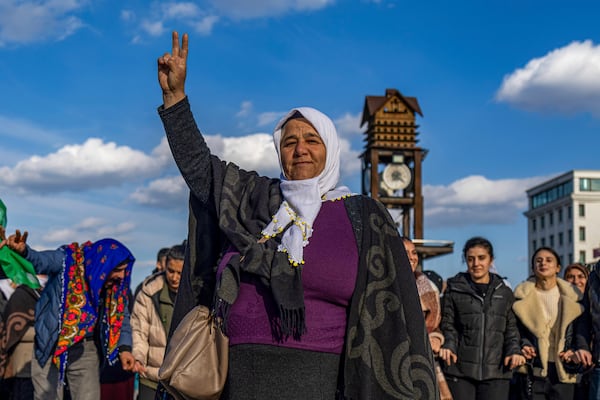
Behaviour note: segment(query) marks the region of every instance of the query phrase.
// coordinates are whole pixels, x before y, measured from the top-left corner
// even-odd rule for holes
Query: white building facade
[[[542,183],[526,191],[528,198],[529,209],[524,213],[528,220],[528,249],[529,261],[537,248],[545,246],[553,248],[561,257],[562,272],[567,265],[574,262],[580,262],[586,264],[592,264],[600,260],[600,170],[574,170]],[[531,274],[530,263],[528,263],[528,275]]]

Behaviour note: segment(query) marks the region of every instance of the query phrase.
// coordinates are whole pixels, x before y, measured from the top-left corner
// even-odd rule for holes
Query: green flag
[[[34,289],[40,288],[41,286],[37,278],[35,270],[32,264],[17,253],[12,250],[7,246],[5,246],[0,249],[0,265],[6,276],[10,279],[17,285],[24,284]],[[0,224],[6,229],[7,218],[6,207],[0,198]]]
[[[34,289],[40,288],[41,286],[36,276],[36,273],[32,264],[17,253],[5,246],[0,249],[0,265],[7,277],[13,281],[17,285],[24,284]]]

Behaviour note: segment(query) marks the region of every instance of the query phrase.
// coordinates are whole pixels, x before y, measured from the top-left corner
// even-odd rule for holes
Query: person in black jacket
[[[583,298],[584,314],[576,321],[575,326],[577,345],[576,357],[574,357],[573,362],[582,363],[582,367],[592,369],[589,378],[589,399],[600,399],[600,261],[591,268]]]
[[[441,328],[445,338],[445,342],[439,354],[446,363],[445,370],[446,378],[454,399],[467,400],[504,400],[508,399],[512,369],[524,364],[526,360],[521,354],[519,333],[512,307],[514,299],[512,291],[506,285],[501,277],[490,272],[494,257],[492,244],[486,239],[481,237],[473,237],[466,242],[463,249],[463,258],[467,265],[469,271],[460,273],[448,280],[443,300],[443,308]]]

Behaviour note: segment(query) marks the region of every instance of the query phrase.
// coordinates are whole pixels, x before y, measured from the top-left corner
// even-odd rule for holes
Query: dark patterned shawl
[[[367,197],[355,196],[344,200],[355,234],[359,250],[359,264],[357,281],[349,312],[346,338],[344,363],[340,388],[346,399],[437,399],[439,395],[436,383],[433,360],[414,279],[401,239],[389,214],[381,204]],[[262,257],[270,257],[271,249],[257,243],[261,231],[282,201],[278,180],[265,178],[241,170],[232,164],[226,164],[210,154],[198,131],[186,100],[161,113],[173,155],[191,191],[187,253],[171,326],[173,330],[186,313],[199,303],[210,306],[215,288],[215,271],[221,252],[232,243],[252,262],[260,262]],[[289,270],[289,264],[284,256],[283,263]]]
[[[15,347],[21,340],[29,328],[34,326],[35,318],[35,306],[39,296],[39,292],[25,285],[19,285],[9,300],[4,311],[4,317],[0,324],[0,378],[7,378],[12,376],[14,371],[11,370],[10,356]]]

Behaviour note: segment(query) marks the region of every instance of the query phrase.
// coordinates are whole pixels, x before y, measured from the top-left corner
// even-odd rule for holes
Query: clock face
[[[412,176],[410,168],[405,164],[390,164],[385,167],[382,175],[382,179],[386,186],[393,190],[398,190],[405,189],[410,184]]]

